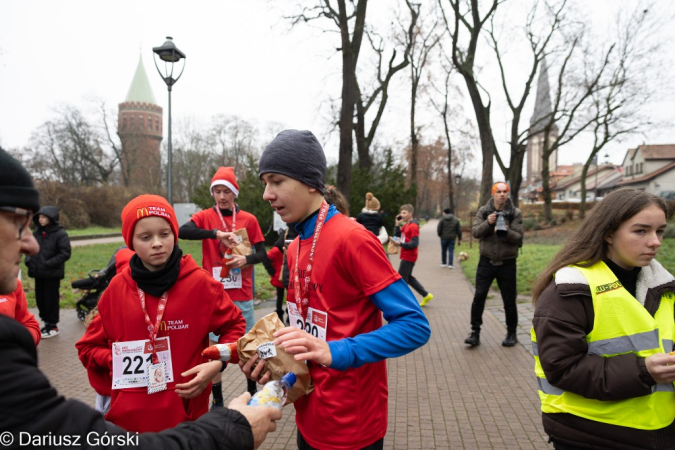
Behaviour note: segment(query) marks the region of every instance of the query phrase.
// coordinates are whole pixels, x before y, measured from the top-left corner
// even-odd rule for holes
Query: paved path
[[[532,357],[529,351],[529,335],[531,308],[527,301],[519,302],[520,320],[518,337],[522,344],[511,348],[501,347],[501,341],[505,335],[504,317],[499,294],[488,300],[480,346],[469,350],[463,342],[470,330],[469,313],[473,293],[457,262],[453,270],[440,267],[440,242],[436,236],[436,222],[432,221],[421,229],[420,259],[415,266],[414,274],[435,297],[424,309],[432,327],[432,335],[428,344],[410,355],[388,361],[389,389],[389,426],[384,445],[386,449],[549,449],[541,424]],[[57,337],[42,341],[39,347],[39,365],[61,394],[93,405],[95,394],[89,386],[85,371],[77,358],[74,344],[84,331],[84,325],[77,320],[75,310],[61,310],[61,334]],[[294,408],[287,407],[275,433],[269,435],[261,449],[295,449]],[[237,367],[229,367],[224,373],[226,403],[237,394],[245,391],[245,380]],[[271,302],[261,304],[256,311],[256,319],[273,311]],[[398,268],[398,257],[392,257],[392,264]]]

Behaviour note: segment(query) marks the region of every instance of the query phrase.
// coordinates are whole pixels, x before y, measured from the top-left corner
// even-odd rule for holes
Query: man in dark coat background
[[[442,254],[442,258],[441,267],[446,267],[453,269],[455,241],[459,247],[460,246],[462,236],[460,219],[453,215],[450,208],[446,208],[442,217],[437,226],[437,233],[441,240]],[[447,265],[446,262],[446,256],[447,258]]]

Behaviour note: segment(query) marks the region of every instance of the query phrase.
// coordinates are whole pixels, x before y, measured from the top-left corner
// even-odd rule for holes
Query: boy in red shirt
[[[126,245],[136,253],[130,259],[129,266],[113,278],[98,303],[99,312],[76,345],[80,359],[86,368],[112,371],[111,409],[106,416],[107,420],[130,431],[159,431],[196,418],[207,412],[209,393],[207,388],[211,380],[225,366],[218,361],[209,361],[200,354],[207,345],[209,332],[219,333],[221,343],[233,342],[244,334],[245,322],[240,312],[224,292],[220,283],[202,271],[189,254],[184,256],[176,244],[178,227],[174,210],[164,198],[154,195],[141,195],[128,203],[122,213],[122,232]],[[153,384],[157,370],[166,384]]]
[[[412,274],[413,269],[418,256],[419,236],[419,224],[413,219],[414,207],[410,204],[406,204],[401,207],[400,212],[395,221],[395,232],[394,234],[397,239],[390,238],[394,244],[400,247],[400,264],[398,272],[406,283],[414,289],[423,297],[420,305],[424,306],[433,299],[433,295],[428,292]]]
[[[31,334],[36,346],[40,343],[41,333],[39,322],[35,318],[33,314],[29,312],[26,298],[20,280],[16,279],[17,287],[11,294],[0,295],[0,313],[15,319],[22,324]]]
[[[217,280],[221,282],[226,292],[243,314],[246,324],[247,333],[255,323],[253,293],[253,265],[262,262],[268,265],[263,233],[255,216],[240,209],[235,200],[239,195],[239,188],[233,167],[219,167],[213,177],[210,190],[216,204],[211,208],[198,212],[192,216],[190,221],[180,227],[179,236],[182,239],[202,241],[202,267]],[[249,243],[253,251],[246,255],[234,254],[228,263],[229,273],[227,278],[221,278],[220,274],[227,246],[222,244],[230,237],[232,232],[236,234],[238,242]],[[212,382],[213,407],[223,407],[223,399],[220,372]],[[253,396],[257,390],[254,382],[249,382],[248,390]],[[217,336],[211,335],[211,340],[216,342]]]
[[[288,305],[291,326],[276,331],[274,343],[283,347],[299,361],[307,361],[314,386],[312,393],[295,402],[298,448],[303,449],[382,449],[387,426],[387,376],[385,359],[406,354],[425,344],[430,336],[429,324],[410,290],[391,266],[378,239],[358,223],[339,213],[335,207],[326,203],[323,196],[326,162],[323,148],[310,131],[287,130],[280,133],[265,149],[259,163],[259,173],[265,188],[264,196],[284,221],[297,229],[299,235],[287,249],[287,260],[291,276],[288,288]],[[263,373],[264,364],[254,357],[240,367],[246,375],[263,383],[269,379],[269,373]],[[383,326],[382,315],[388,323]]]

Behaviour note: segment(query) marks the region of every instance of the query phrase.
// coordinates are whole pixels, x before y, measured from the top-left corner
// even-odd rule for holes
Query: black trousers
[[[309,445],[304,439],[300,432],[298,430],[297,435],[297,444],[299,450],[318,450]],[[383,450],[383,439],[381,439],[368,446],[361,449],[362,450]]]
[[[283,323],[284,321],[284,317],[283,302],[285,290],[286,289],[282,288],[276,287],[277,296],[276,303],[276,312],[279,318]]]
[[[515,332],[518,324],[518,314],[516,304],[517,289],[516,288],[516,259],[503,260],[503,265],[497,266],[492,265],[487,257],[481,256],[478,265],[476,275],[476,288],[471,310],[471,326],[473,331],[480,331],[485,304],[486,299],[492,282],[496,279],[499,288],[501,292],[505,313],[507,328],[508,332]]]
[[[60,296],[59,289],[61,280],[57,279],[35,278],[35,293],[36,303],[39,310],[39,316],[46,325],[56,326],[59,322],[60,304]]]
[[[403,260],[401,260],[398,272],[406,283],[415,290],[423,297],[427,296],[429,293],[413,275],[412,277],[412,273],[415,263]]]

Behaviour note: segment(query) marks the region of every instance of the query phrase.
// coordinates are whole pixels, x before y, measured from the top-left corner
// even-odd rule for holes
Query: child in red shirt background
[[[394,244],[400,247],[400,260],[399,273],[405,282],[419,293],[423,297],[420,305],[424,306],[433,299],[433,295],[426,290],[421,284],[412,274],[413,269],[418,256],[419,236],[419,224],[413,219],[414,207],[408,204],[401,206],[400,212],[395,221],[395,230],[394,235],[399,239],[391,239]]]

